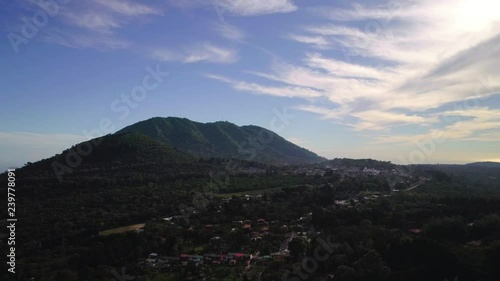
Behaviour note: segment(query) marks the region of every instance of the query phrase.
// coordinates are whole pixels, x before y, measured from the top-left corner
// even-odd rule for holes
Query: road
[[[423,181],[421,181],[417,183],[409,188],[404,190],[405,191],[409,191],[414,189],[418,187],[424,183],[426,182]]]

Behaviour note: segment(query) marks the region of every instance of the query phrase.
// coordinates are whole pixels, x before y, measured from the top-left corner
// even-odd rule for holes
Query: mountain
[[[198,157],[207,158],[213,157],[218,158],[233,158],[252,161],[256,161],[271,164],[284,164],[315,163],[327,160],[315,154],[288,141],[271,131],[257,126],[238,126],[229,122],[200,123],[184,118],[169,117],[165,118],[156,117],[130,125],[117,132],[119,134],[130,132],[141,133],[170,146]]]

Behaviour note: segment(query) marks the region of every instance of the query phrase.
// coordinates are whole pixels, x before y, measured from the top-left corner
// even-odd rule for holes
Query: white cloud
[[[216,33],[220,35],[221,37],[234,41],[241,41],[243,40],[245,36],[243,32],[241,30],[234,26],[227,23],[215,23],[213,26]]]
[[[292,34],[291,35],[285,36],[285,38],[306,44],[310,44],[319,48],[323,48],[327,46],[328,44],[327,40],[324,37],[320,36],[308,36]]]
[[[308,54],[305,60],[305,64],[311,68],[315,68],[325,70],[330,74],[337,77],[349,77],[356,78],[369,79],[382,80],[387,79],[388,76],[396,74],[394,71],[389,68],[380,69],[369,66],[350,63],[347,63],[339,60],[323,58],[320,54]]]
[[[238,60],[238,54],[236,50],[216,46],[210,43],[205,43],[203,44],[187,48],[183,51],[174,51],[170,49],[158,49],[153,51],[153,57],[165,61],[180,61],[184,63],[196,63],[200,62],[219,63],[224,64],[233,63]]]

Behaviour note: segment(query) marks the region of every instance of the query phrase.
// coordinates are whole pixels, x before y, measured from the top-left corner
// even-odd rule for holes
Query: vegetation
[[[500,277],[500,187],[495,179],[500,173],[498,168],[488,167],[428,165],[409,166],[405,167],[369,159],[364,160],[336,159],[317,164],[303,164],[280,166],[236,159],[197,158],[139,133],[124,133],[103,137],[97,146],[90,141],[75,146],[54,157],[30,164],[16,171],[17,242],[16,265],[18,280],[110,280],[123,270],[135,280],[315,280],[363,281],[472,280],[497,281]],[[180,255],[226,255],[230,253],[252,254],[252,261],[237,260],[200,264],[180,261]],[[92,143],[92,151],[60,179],[53,170],[54,161],[67,166],[68,156]],[[170,262],[147,261],[150,253],[170,258]],[[234,136],[239,129],[225,123],[217,126]],[[185,129],[196,136],[196,129],[183,120]],[[199,139],[206,138],[206,132],[199,132]],[[287,251],[289,256],[274,258]],[[0,178],[5,182],[5,173]]]
[[[287,141],[273,132],[257,126],[243,126],[239,127],[234,124],[227,122],[203,123],[195,122],[185,118],[176,118],[172,117],[164,118],[157,117],[128,126],[117,133],[132,132],[141,133],[170,146],[198,157],[207,158],[233,158],[252,161],[256,161],[269,164],[283,164],[316,163],[324,161],[325,159],[307,150]]]

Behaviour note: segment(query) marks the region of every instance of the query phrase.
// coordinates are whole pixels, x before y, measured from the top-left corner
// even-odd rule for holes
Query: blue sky
[[[0,19],[3,36],[0,42],[0,90],[2,101],[0,105],[0,169],[52,156],[75,143],[100,134],[111,133],[136,122],[156,116],[179,116],[202,122],[225,120],[241,125],[253,124],[272,129],[289,140],[326,157],[372,158],[402,163],[463,163],[475,161],[500,161],[500,12],[500,4],[493,0],[393,1],[245,0],[153,0],[149,1],[103,0],[77,1],[36,0],[9,1],[3,0],[0,9]],[[273,120],[285,112],[288,117],[285,126],[273,127]]]

